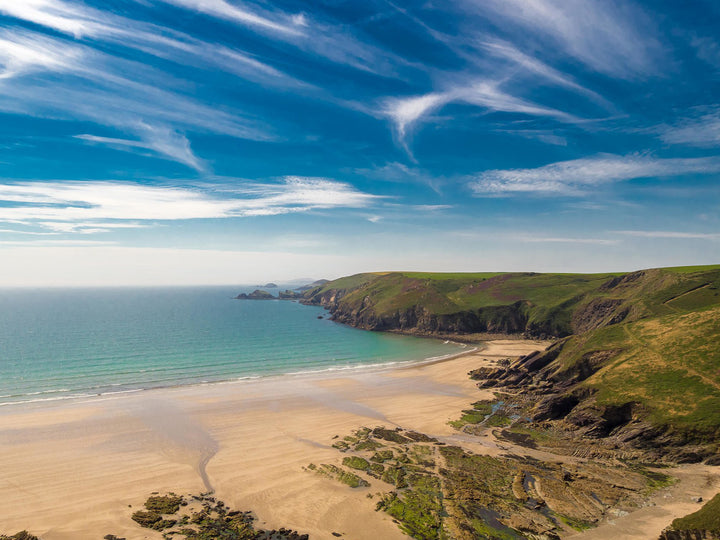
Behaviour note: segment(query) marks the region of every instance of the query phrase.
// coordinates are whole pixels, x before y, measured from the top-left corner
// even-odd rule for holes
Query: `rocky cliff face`
[[[520,305],[516,305],[447,314],[433,314],[421,306],[416,306],[387,315],[378,315],[368,301],[357,310],[341,304],[330,307],[334,320],[357,327],[370,330],[396,330],[404,332],[433,335],[452,334],[487,333],[517,334],[525,332],[527,328],[527,317]]]
[[[563,433],[573,440],[596,441],[599,446],[594,450],[600,453],[605,446],[608,451],[619,448],[638,452],[654,460],[676,463],[695,463],[703,461],[712,465],[716,456],[717,433],[698,430],[684,430],[668,425],[653,424],[648,421],[646,408],[632,400],[617,404],[601,404],[596,398],[597,390],[581,384],[621,351],[607,350],[585,355],[582,361],[568,369],[560,369],[555,361],[568,340],[563,340],[554,344],[544,351],[521,357],[508,366],[476,369],[470,373],[471,378],[479,381],[478,387],[508,390],[527,408],[529,420],[535,425],[544,426],[562,437]]]
[[[447,314],[437,314],[420,305],[379,315],[370,296],[365,297],[359,305],[342,301],[348,291],[338,290],[330,290],[305,298],[304,303],[314,305],[320,305],[330,310],[332,320],[358,328],[376,331],[399,331],[404,333],[424,335],[455,335],[484,333],[513,335],[522,334],[528,337],[544,338],[568,335],[568,330],[549,321],[530,322],[527,302],[520,301],[504,306],[493,306]]]

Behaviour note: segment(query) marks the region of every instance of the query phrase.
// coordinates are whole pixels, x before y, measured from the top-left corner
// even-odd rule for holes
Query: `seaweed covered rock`
[[[132,519],[143,527],[163,531],[163,537],[167,539],[176,537],[188,540],[308,540],[308,535],[284,528],[273,530],[256,530],[253,525],[255,518],[250,512],[243,512],[229,509],[225,504],[209,494],[184,497],[173,494],[163,496],[153,495],[145,503],[146,510],[135,512]]]
[[[11,536],[1,535],[0,533],[0,540],[40,540],[38,537],[31,534],[27,531],[23,530]]]

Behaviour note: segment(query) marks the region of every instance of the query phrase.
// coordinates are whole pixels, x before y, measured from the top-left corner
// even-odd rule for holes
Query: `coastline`
[[[505,340],[486,343],[482,351],[466,351],[453,357],[375,370],[332,372],[150,390],[113,398],[0,408],[0,458],[4,465],[0,475],[4,506],[0,522],[0,535],[26,529],[46,540],[100,538],[108,534],[130,538],[161,539],[161,533],[137,527],[129,518],[152,492],[201,493],[211,488],[229,507],[253,511],[264,528],[288,527],[322,540],[335,538],[333,531],[352,539],[407,538],[387,514],[375,511],[376,493],[387,486],[354,489],[304,469],[311,463],[337,463],[339,458],[332,441],[362,426],[402,427],[434,436],[453,445],[466,443],[448,423],[473,401],[491,397],[490,390],[479,390],[466,373],[493,359],[518,356],[546,346],[542,342]],[[682,499],[664,499],[671,491],[658,495],[656,505],[642,510],[655,528],[688,511],[689,492],[706,497],[716,486],[696,481],[710,470],[692,466],[683,469],[693,480],[674,487],[683,493]],[[475,452],[499,455],[508,449],[486,437],[466,446]]]
[[[46,404],[51,406],[56,403],[91,402],[101,400],[122,398],[131,394],[195,387],[202,387],[218,385],[237,384],[261,380],[268,381],[286,378],[321,377],[325,374],[377,372],[389,370],[411,368],[423,365],[443,362],[474,353],[483,349],[482,345],[474,342],[475,347],[439,356],[432,356],[419,360],[415,359],[405,360],[382,361],[371,363],[358,363],[347,365],[338,364],[329,366],[313,367],[289,372],[244,375],[232,378],[213,380],[202,380],[158,386],[131,388],[107,392],[65,395],[48,398],[23,399],[16,401],[0,402],[0,414],[5,408],[41,406]],[[37,392],[21,396],[32,396],[56,393],[67,389],[54,390]],[[468,344],[450,341],[453,345],[465,348]],[[426,339],[448,342],[439,338],[422,337]],[[0,396],[2,398],[15,396]]]
[[[302,469],[312,462],[332,462],[338,455],[331,445],[335,435],[344,435],[361,426],[402,426],[440,435],[451,435],[454,431],[445,423],[477,396],[477,389],[465,374],[478,363],[477,350],[468,350],[443,358],[434,358],[410,364],[310,374],[276,376],[249,380],[172,387],[120,395],[52,402],[26,403],[0,408],[0,458],[4,463],[0,484],[5,494],[0,534],[26,529],[46,540],[56,540],[112,534],[134,538],[161,538],[159,533],[138,528],[129,517],[151,492],[201,493],[212,487],[229,506],[254,511],[263,527],[290,527],[316,538],[333,538],[331,531],[343,532],[352,538],[405,538],[389,516],[375,511],[368,489],[353,489]],[[534,342],[523,349],[536,349]]]

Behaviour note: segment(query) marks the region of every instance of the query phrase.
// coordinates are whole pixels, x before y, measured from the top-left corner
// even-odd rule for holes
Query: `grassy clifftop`
[[[371,330],[391,330],[430,335],[484,333],[526,334],[562,337],[625,321],[684,312],[720,303],[720,266],[646,270],[625,274],[476,273],[454,274],[406,272],[360,274],[332,281],[305,293],[306,302],[327,306],[339,322]]]

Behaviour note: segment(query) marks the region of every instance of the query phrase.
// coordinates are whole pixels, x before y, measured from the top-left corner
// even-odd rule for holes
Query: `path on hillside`
[[[667,363],[664,355],[654,346],[631,331],[629,324],[624,327],[625,334],[633,341],[656,356],[661,361],[662,365]],[[720,384],[718,381],[706,376],[690,366],[684,364],[677,366],[687,372],[689,375],[697,377],[720,392]],[[613,368],[627,360],[628,359],[622,359],[613,364]]]

